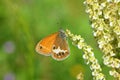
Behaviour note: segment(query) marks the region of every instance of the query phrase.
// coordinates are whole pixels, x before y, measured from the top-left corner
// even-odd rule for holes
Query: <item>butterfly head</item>
[[[62,39],[66,39],[66,35],[64,31],[65,30],[60,29],[59,32],[59,37],[64,38]]]

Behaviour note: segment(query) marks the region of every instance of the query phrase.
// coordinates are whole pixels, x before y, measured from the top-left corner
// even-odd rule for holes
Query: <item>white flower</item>
[[[115,3],[119,3],[120,1],[120,0],[114,0]]]
[[[101,11],[106,5],[106,3],[101,3],[100,7]]]
[[[107,2],[112,2],[112,0],[107,0]]]

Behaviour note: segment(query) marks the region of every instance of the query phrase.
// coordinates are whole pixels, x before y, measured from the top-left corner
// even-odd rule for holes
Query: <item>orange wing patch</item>
[[[50,35],[44,38],[40,41],[39,42],[36,47],[36,51],[41,54],[48,56],[50,55],[52,51],[53,43],[54,43],[56,39],[55,39],[59,33],[57,32],[55,33]]]

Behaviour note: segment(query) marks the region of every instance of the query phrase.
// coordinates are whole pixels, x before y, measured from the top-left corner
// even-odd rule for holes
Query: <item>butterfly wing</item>
[[[68,43],[67,44],[65,33],[61,32],[59,32],[59,33],[56,38],[56,39],[53,44],[52,52],[52,56],[54,59],[59,61],[62,60],[66,59],[68,57],[70,53]]]
[[[52,51],[51,52],[53,44],[54,43],[56,38],[58,34],[58,32],[55,33],[50,35],[44,38],[40,41],[38,43],[36,47],[36,52],[38,52],[38,53],[43,55],[48,56],[50,55]]]

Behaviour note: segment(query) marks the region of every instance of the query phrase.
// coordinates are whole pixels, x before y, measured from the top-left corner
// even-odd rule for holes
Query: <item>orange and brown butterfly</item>
[[[60,61],[66,59],[69,55],[70,53],[68,43],[66,39],[66,35],[64,31],[63,30],[59,30],[59,31],[48,36],[44,38],[40,41],[38,43],[36,46],[36,52],[38,52],[40,54],[47,56],[52,56],[53,59]]]

